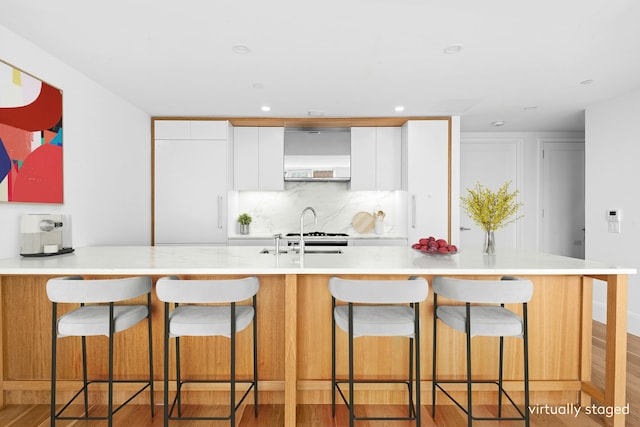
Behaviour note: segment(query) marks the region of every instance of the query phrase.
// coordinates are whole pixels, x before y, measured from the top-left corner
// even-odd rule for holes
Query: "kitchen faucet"
[[[300,255],[304,255],[304,245],[305,247],[304,238],[304,215],[307,211],[311,211],[313,213],[314,217],[314,224],[317,224],[317,215],[315,210],[311,207],[308,207],[304,208],[300,215],[300,232],[299,251]]]

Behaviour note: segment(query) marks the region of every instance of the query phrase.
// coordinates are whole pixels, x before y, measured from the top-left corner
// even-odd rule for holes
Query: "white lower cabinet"
[[[225,244],[227,237],[227,140],[183,140],[156,140],[154,154],[154,244]]]
[[[239,239],[229,238],[228,242],[228,246],[262,246],[269,249],[273,248],[274,244],[274,238],[245,238]]]

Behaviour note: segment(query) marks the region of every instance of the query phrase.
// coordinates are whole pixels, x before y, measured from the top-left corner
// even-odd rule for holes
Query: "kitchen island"
[[[90,278],[150,275],[155,279],[172,274],[187,278],[227,278],[257,275],[261,282],[258,303],[260,399],[262,403],[284,404],[286,426],[296,425],[296,404],[330,403],[331,298],[326,286],[331,275],[354,278],[401,279],[413,275],[425,277],[430,283],[435,275],[474,278],[498,278],[504,274],[530,278],[534,284],[534,295],[529,306],[531,405],[590,404],[592,396],[599,404],[617,412],[607,420],[611,425],[623,426],[625,401],[626,367],[627,276],[636,270],[601,263],[510,249],[499,250],[496,256],[483,256],[480,249],[467,249],[457,255],[425,255],[406,247],[340,247],[340,254],[259,254],[263,247],[188,246],[157,246],[153,247],[81,247],[71,254],[39,258],[19,258],[0,260],[0,321],[2,370],[0,374],[0,403],[47,403],[49,398],[51,312],[45,289],[47,278],[68,275],[81,275]],[[406,346],[396,338],[370,339],[366,337],[357,340],[356,352],[365,356],[356,361],[357,375],[371,378],[405,374],[407,359]],[[607,332],[605,384],[598,385],[591,383],[592,280],[601,280],[607,283]],[[185,347],[184,363],[194,376],[227,373],[228,340],[214,338],[206,343],[194,342]],[[457,377],[464,375],[464,340],[461,334],[443,329],[439,336],[439,375]],[[429,402],[431,390],[432,292],[421,308],[423,402]],[[143,351],[145,331],[141,327],[116,342],[128,348],[124,360],[120,359],[115,369],[122,375],[145,373],[144,362],[136,357],[138,347]],[[497,345],[493,338],[477,338],[474,342],[474,373],[486,377],[495,375]],[[162,401],[162,304],[153,296],[154,352],[157,401]],[[508,339],[505,343],[506,387],[519,390],[522,375],[520,343]],[[405,396],[390,385],[386,387],[365,387],[358,392],[358,402],[376,404],[402,402]],[[193,399],[225,399],[219,388],[193,390]],[[66,378],[79,378],[79,362],[69,356],[70,361],[60,374]],[[251,336],[243,332],[239,337],[238,349],[248,348]],[[61,356],[77,350],[63,339],[60,346]],[[346,352],[346,337],[338,333],[338,354]],[[239,362],[238,376],[249,374],[250,362]],[[478,393],[477,403],[494,400],[493,393]],[[204,363],[203,353],[214,357],[213,367]],[[338,363],[338,375],[346,374],[346,363]],[[104,343],[96,339],[89,345],[100,348]],[[93,372],[104,368],[96,361]]]

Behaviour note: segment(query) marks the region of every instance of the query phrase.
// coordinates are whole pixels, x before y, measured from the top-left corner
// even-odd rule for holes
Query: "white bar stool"
[[[78,276],[49,279],[45,288],[52,303],[52,362],[51,385],[51,427],[55,426],[56,420],[107,420],[112,427],[113,415],[148,387],[150,391],[151,416],[154,414],[151,303],[151,294],[152,282],[150,277],[135,277],[131,278],[84,280]],[[146,318],[148,326],[149,378],[144,380],[113,380],[114,347],[114,334],[131,328]],[[56,412],[56,378],[57,339],[71,336],[81,336],[82,352],[83,386],[60,410]],[[107,336],[109,341],[108,360],[108,379],[88,380],[86,354],[86,336]],[[88,401],[88,387],[94,383],[108,383],[108,415],[103,417],[89,416]],[[140,383],[144,385],[124,402],[114,409],[113,398],[113,383]],[[62,414],[80,394],[84,394],[84,416],[63,416]],[[80,307],[58,317],[57,312],[60,303],[80,304]],[[146,295],[146,305],[124,305],[115,303],[139,297]]]
[[[353,427],[356,420],[415,420],[416,426],[420,426],[420,320],[419,303],[428,297],[428,282],[423,278],[412,277],[408,280],[347,280],[331,276],[328,286],[332,297],[333,318],[332,337],[332,414],[335,418],[335,407],[336,389],[349,409],[350,426]],[[354,380],[353,339],[362,336],[396,336],[409,338],[409,371],[407,380]],[[407,385],[408,393],[408,416],[392,418],[374,417],[356,417],[354,409],[354,383],[402,383]],[[349,376],[347,381],[336,379],[336,326],[348,333],[349,345],[348,356]],[[349,398],[347,399],[340,388],[341,383],[349,383]],[[414,351],[415,349],[415,406],[413,401],[414,391],[413,365]],[[347,302],[347,305],[336,305],[336,300]]]
[[[255,277],[227,280],[180,280],[174,276],[158,279],[156,286],[156,292],[159,299],[164,302],[165,319],[164,344],[164,423],[165,427],[169,425],[169,420],[229,420],[231,426],[235,426],[235,412],[252,389],[254,394],[254,417],[258,412],[257,326],[256,295],[259,289],[259,279]],[[230,380],[185,380],[181,379],[180,354],[180,339],[184,336],[224,336],[230,338]],[[225,417],[190,417],[182,416],[182,406],[181,392],[182,386],[187,383],[218,383],[221,382],[230,383],[230,415]],[[253,321],[253,380],[236,380],[236,334],[249,326]],[[169,379],[169,338],[175,338],[176,352],[176,380],[177,392],[170,410],[168,389]],[[251,384],[236,405],[236,383],[246,383]],[[251,305],[235,304],[251,298]],[[178,416],[173,416],[173,412],[177,405]],[[171,302],[175,308],[170,310]]]
[[[469,280],[439,277],[435,277],[433,281],[434,303],[433,336],[432,415],[435,420],[436,398],[436,388],[440,390],[467,414],[468,426],[471,427],[474,420],[524,421],[529,427],[529,393],[527,303],[533,295],[533,283],[529,280],[512,277],[504,277],[500,280]],[[467,376],[466,380],[440,380],[436,379],[437,331],[437,320],[466,335],[466,364]],[[523,339],[524,398],[524,411],[520,408],[503,388],[503,345],[504,337],[517,337]],[[471,338],[475,336],[488,336],[499,337],[499,369],[498,380],[473,380],[471,369]],[[494,384],[498,387],[498,417],[474,417],[472,409],[472,385],[477,383]],[[467,409],[442,387],[442,383],[463,383],[467,385]],[[502,397],[504,393],[520,416],[502,417]],[[505,307],[505,304],[522,304],[522,317]],[[437,303],[440,296],[453,301],[464,302],[464,305],[442,305]]]

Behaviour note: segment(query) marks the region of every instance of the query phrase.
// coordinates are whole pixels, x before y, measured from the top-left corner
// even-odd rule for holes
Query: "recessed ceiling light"
[[[456,54],[460,52],[463,48],[463,45],[459,44],[454,44],[446,47],[443,51],[446,54]]]
[[[247,45],[239,43],[232,46],[233,53],[234,52],[240,54],[246,54],[250,52],[250,48]]]
[[[594,83],[594,80],[590,79],[588,79],[581,81],[580,84],[583,85],[588,85]]]
[[[271,110],[271,107],[264,105],[266,106],[262,106],[261,109],[262,111],[267,112]]]
[[[404,111],[405,107],[403,106],[396,106],[395,109],[396,112],[400,112]]]
[[[506,125],[505,124],[505,122],[501,120],[497,120],[499,121],[494,121],[490,123],[490,125],[498,127]]]

